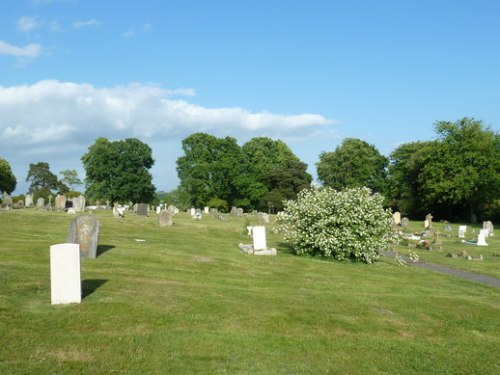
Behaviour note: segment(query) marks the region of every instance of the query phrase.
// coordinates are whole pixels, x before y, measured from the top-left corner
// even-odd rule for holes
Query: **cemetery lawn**
[[[293,256],[279,236],[271,233],[272,223],[268,227],[268,245],[278,249],[277,257],[260,257],[243,254],[238,248],[239,243],[250,243],[243,218],[232,218],[222,222],[204,214],[202,221],[194,221],[185,213],[174,216],[174,227],[159,227],[154,213],[142,218],[129,212],[124,219],[114,219],[110,211],[95,213],[101,224],[97,259],[82,261],[83,303],[52,306],[50,302],[49,245],[65,242],[69,223],[75,217],[64,213],[46,212],[25,209],[0,213],[0,374],[492,374],[500,372],[500,289],[415,267],[399,267],[392,258],[384,258],[372,265]],[[444,254],[427,252],[430,260],[498,277],[498,258],[488,257],[482,262],[445,259]],[[490,246],[482,253],[500,252],[500,241],[488,239]]]

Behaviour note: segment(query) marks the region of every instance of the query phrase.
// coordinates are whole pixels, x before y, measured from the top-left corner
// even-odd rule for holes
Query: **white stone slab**
[[[460,238],[464,238],[465,236],[467,226],[463,225],[464,226],[459,226],[458,237]]]
[[[488,246],[488,244],[486,242],[486,237],[488,237],[489,231],[486,229],[481,229],[479,235],[478,233],[477,245],[480,246]]]
[[[52,245],[50,248],[50,265],[51,287],[51,304],[58,304],[81,303],[81,284],[80,261],[80,248],[79,244],[67,243]]]
[[[256,250],[265,250],[267,249],[266,236],[266,227],[264,226],[253,226],[252,232],[253,238],[253,249]]]

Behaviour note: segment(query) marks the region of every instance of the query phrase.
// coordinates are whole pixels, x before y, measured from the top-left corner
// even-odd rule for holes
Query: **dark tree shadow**
[[[114,248],[116,246],[112,245],[98,245],[97,248],[96,252],[96,256],[98,257],[103,254],[107,251]]]
[[[296,255],[296,253],[293,247],[289,244],[285,242],[279,242],[277,245],[277,250],[280,252],[285,254]]]
[[[87,280],[83,280],[82,283],[82,299],[86,298],[88,296],[108,281],[109,280],[103,279],[89,279]]]

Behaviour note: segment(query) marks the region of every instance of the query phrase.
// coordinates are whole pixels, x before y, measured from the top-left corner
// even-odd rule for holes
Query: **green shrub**
[[[369,188],[357,188],[347,189],[339,192],[331,188],[326,188],[304,190],[298,195],[297,200],[286,201],[284,210],[277,215],[278,230],[284,235],[285,240],[292,244],[297,254],[305,254],[320,255],[341,260],[346,259],[359,260],[369,263],[378,258],[380,251],[388,250],[391,242],[391,230],[392,216],[390,210],[383,208],[383,197],[378,194],[373,194]]]
[[[227,201],[222,199],[216,198],[212,198],[207,202],[207,206],[211,208],[214,208],[218,209],[219,212],[228,212],[228,205]]]

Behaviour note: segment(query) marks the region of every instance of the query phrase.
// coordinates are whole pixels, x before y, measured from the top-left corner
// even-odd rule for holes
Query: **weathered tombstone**
[[[488,235],[490,236],[494,236],[494,229],[493,225],[491,221],[484,221],[483,224],[483,229],[487,229],[488,231]]]
[[[45,201],[43,197],[39,197],[41,198],[38,198],[36,206],[37,209],[40,209],[45,207]]]
[[[80,258],[80,245],[72,243],[64,243],[50,246],[50,260],[51,294],[51,304],[56,304],[81,303],[81,281]]]
[[[11,196],[6,192],[3,193],[3,197],[2,206],[5,207],[9,207],[9,208],[13,206],[13,202]]]
[[[426,215],[426,216],[424,224],[426,229],[432,229],[432,222],[433,216],[430,214]]]
[[[447,224],[443,227],[443,230],[448,232],[452,231],[452,229],[451,225]]]
[[[232,207],[230,213],[230,215],[236,216],[237,214],[237,207],[233,206]]]
[[[465,238],[465,235],[467,227],[466,225],[461,225],[460,227],[459,225],[458,236],[460,238]]]
[[[148,204],[142,203],[141,203],[137,205],[137,207],[136,214],[142,216],[147,216],[148,214]]]
[[[137,203],[133,205],[133,212],[137,214],[138,208],[138,204]]]
[[[401,225],[401,213],[397,211],[393,213],[393,220],[395,225]]]
[[[85,206],[86,202],[85,197],[82,195],[79,196],[74,198],[73,199],[73,206],[76,212],[82,212],[85,210]]]
[[[179,213],[179,209],[176,207],[174,207],[174,215],[175,215]]]
[[[173,224],[172,218],[173,214],[169,211],[167,210],[165,210],[160,212],[158,217],[159,221],[159,225],[162,227],[165,226],[172,226]]]
[[[262,214],[262,218],[264,222],[265,223],[269,223],[269,214],[265,213]]]
[[[266,230],[265,226],[253,226],[252,230],[253,238],[253,247],[254,251],[257,250],[265,250],[267,249],[266,236]]]
[[[201,212],[196,212],[194,216],[192,217],[196,220],[200,220],[202,219],[202,215]]]
[[[243,216],[244,212],[242,208],[237,208],[236,211],[236,216]]]
[[[219,213],[217,208],[210,208],[210,214],[214,215],[218,215]]]
[[[77,214],[76,213],[76,209],[75,211],[74,207],[70,207],[67,209],[67,213],[73,215]]]
[[[125,208],[120,205],[118,205],[113,207],[113,214],[115,218],[119,218],[124,217]]]
[[[69,243],[75,243],[80,245],[80,249],[81,257],[87,259],[95,259],[97,254],[97,250],[99,231],[99,221],[92,215],[80,215],[70,223],[67,241]]]
[[[190,215],[193,216],[195,215],[196,211],[196,210],[193,206],[190,210]]]
[[[65,210],[66,206],[66,197],[63,195],[58,194],[55,199],[55,210],[57,211],[61,211]]]
[[[33,194],[29,193],[25,195],[25,207],[29,208],[34,207]]]
[[[403,217],[401,220],[401,226],[404,227],[408,227],[409,223],[409,219],[407,217]]]
[[[207,206],[204,207],[204,212],[205,214],[209,214],[209,207]]]
[[[488,244],[486,242],[486,238],[488,235],[488,230],[486,229],[481,229],[479,235],[478,233],[477,244],[479,246],[488,246]]]
[[[159,214],[161,214],[159,213],[163,210],[162,209],[161,205],[160,205],[156,207],[156,213]]]

